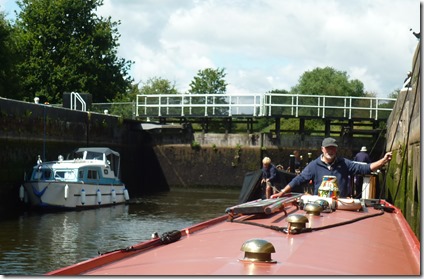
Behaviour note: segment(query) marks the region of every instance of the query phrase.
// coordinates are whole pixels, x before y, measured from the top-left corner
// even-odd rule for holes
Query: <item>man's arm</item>
[[[311,161],[307,166],[301,173],[302,174],[298,175],[278,193],[271,196],[270,198],[276,198],[281,197],[285,194],[291,192],[292,186],[295,187],[313,178],[314,174],[313,170],[317,167],[316,161]]]
[[[375,171],[383,166],[387,163],[391,161],[392,156],[392,152],[387,152],[382,159],[381,159],[370,164],[370,167],[371,171]]]
[[[288,183],[280,192],[272,195],[271,196],[270,198],[274,199],[280,197],[282,197],[285,193],[289,193],[291,191],[291,187]]]

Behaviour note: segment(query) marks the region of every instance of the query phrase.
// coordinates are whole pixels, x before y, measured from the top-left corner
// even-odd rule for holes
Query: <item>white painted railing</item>
[[[77,102],[78,100],[81,104],[81,110],[85,112],[86,110],[86,103],[79,93],[75,92],[71,92],[70,97],[70,108],[73,110],[77,110]]]
[[[279,116],[302,117],[318,117],[322,118],[333,117],[352,119],[352,118],[373,119],[387,119],[392,109],[396,99],[391,98],[334,96],[279,94],[273,93],[268,93],[264,94],[171,94],[137,95],[136,108],[136,117],[232,117],[236,116],[241,117],[274,117]]]

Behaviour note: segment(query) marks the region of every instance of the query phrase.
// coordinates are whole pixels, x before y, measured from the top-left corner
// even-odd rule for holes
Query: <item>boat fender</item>
[[[81,203],[83,206],[86,202],[86,193],[84,189],[82,189],[81,192]]]
[[[64,188],[64,199],[66,200],[68,198],[68,194],[69,186],[66,184]]]
[[[177,230],[173,230],[162,234],[161,238],[161,242],[164,244],[168,244],[176,241],[180,239],[181,237],[181,231]]]
[[[126,201],[129,201],[130,197],[129,199],[129,194],[127,189],[125,187],[124,192],[124,197]]]
[[[113,204],[114,203],[116,203],[116,193],[115,189],[112,189],[111,194]]]
[[[101,199],[102,199],[100,190],[98,188],[96,193],[97,195],[97,203],[100,204],[101,204]]]
[[[19,191],[19,197],[22,203],[23,199],[24,201],[25,194],[25,190],[23,186],[24,185],[21,185]]]
[[[361,201],[358,199],[340,198],[337,201],[337,209],[342,210],[351,210],[353,211],[360,210],[362,207]]]

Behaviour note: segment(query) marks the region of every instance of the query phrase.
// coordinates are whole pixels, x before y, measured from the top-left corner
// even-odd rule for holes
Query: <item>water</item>
[[[103,252],[124,248],[149,239],[154,231],[160,235],[175,229],[180,230],[200,222],[225,214],[226,208],[237,204],[239,191],[234,189],[224,190],[175,188],[168,192],[133,199],[131,204],[81,211],[46,213],[27,212],[17,218],[0,222],[0,274],[7,275],[41,275],[53,270],[92,258]]]

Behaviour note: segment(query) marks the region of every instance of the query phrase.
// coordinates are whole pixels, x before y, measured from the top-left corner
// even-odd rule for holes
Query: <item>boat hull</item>
[[[81,209],[121,204],[127,202],[125,191],[127,191],[124,185],[94,185],[69,182],[59,182],[53,181],[51,182],[27,182],[23,185],[29,204],[33,207],[44,209]]]
[[[116,275],[273,275],[420,275],[420,244],[398,209],[383,201],[378,201],[382,208],[370,206],[359,211],[355,210],[337,210],[317,216],[307,214],[294,204],[280,203],[280,210],[265,214],[266,210],[275,206],[267,201],[259,201],[263,206],[264,213],[238,214],[232,208],[225,210],[228,214],[181,230],[181,238],[172,243],[164,243],[161,238],[157,238],[105,254],[83,262],[48,273],[47,275],[101,275],[105,276]],[[272,245],[271,256],[268,261],[257,261],[249,258],[243,248],[247,242],[254,239],[259,239]],[[283,228],[287,228],[287,219],[294,214],[300,214],[308,218],[307,228],[311,229],[304,233],[284,233]],[[253,203],[245,204],[242,210],[246,212]]]

